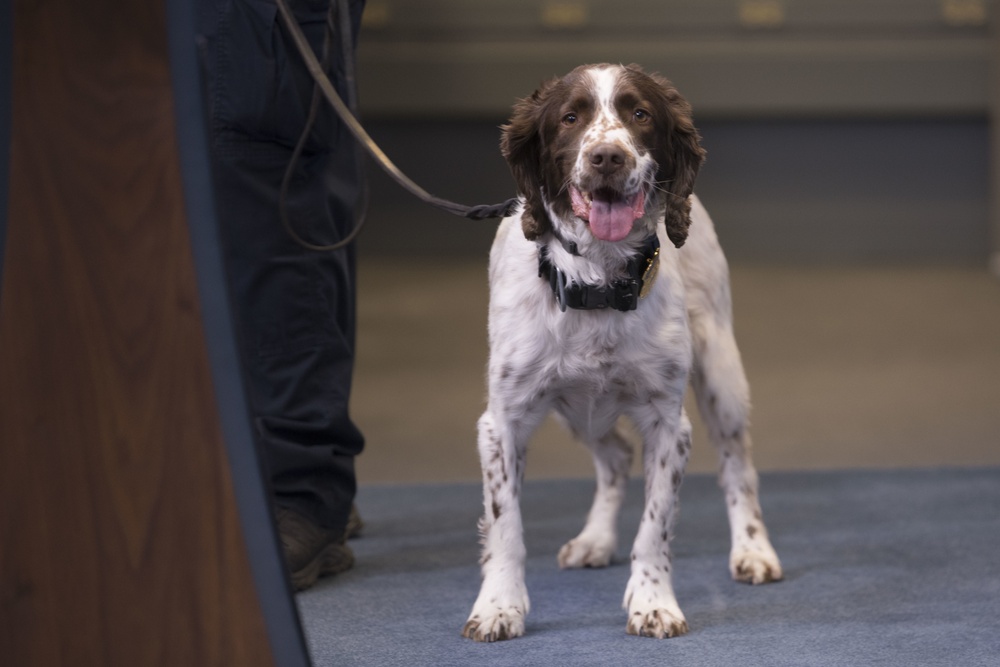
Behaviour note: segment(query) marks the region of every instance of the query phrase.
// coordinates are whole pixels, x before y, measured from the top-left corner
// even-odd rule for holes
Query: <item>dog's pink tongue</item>
[[[594,193],[590,209],[589,221],[591,232],[599,239],[607,241],[620,241],[628,235],[632,228],[633,222],[644,214],[644,198],[641,191],[630,201],[619,199],[611,199],[600,193]]]

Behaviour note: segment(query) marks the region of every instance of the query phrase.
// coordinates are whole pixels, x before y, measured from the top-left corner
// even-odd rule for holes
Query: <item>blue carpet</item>
[[[642,484],[634,479],[623,515],[618,559],[603,570],[559,571],[554,557],[559,547],[581,528],[594,488],[589,480],[527,482],[522,503],[528,554],[527,582],[532,604],[524,637],[494,644],[476,644],[459,636],[479,586],[477,522],[481,510],[479,485],[381,486],[362,488],[358,502],[366,523],[365,536],[351,543],[358,559],[354,569],[296,596],[315,667],[366,665],[388,667],[505,665],[520,667],[684,665],[838,666],[883,665],[1000,666],[1000,469],[949,469],[937,470],[762,474],[762,501],[767,523],[786,572],[784,582],[756,587],[734,583],[728,576],[728,533],[722,496],[713,477],[694,475],[685,480],[675,543],[675,591],[692,631],[684,637],[660,640],[627,636],[621,600],[629,573],[628,555],[641,512]]]

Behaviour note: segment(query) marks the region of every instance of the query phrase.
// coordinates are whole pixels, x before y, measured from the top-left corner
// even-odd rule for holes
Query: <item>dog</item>
[[[762,518],[748,429],[749,389],[733,334],[728,267],[709,216],[692,189],[705,155],[687,103],[670,82],[635,65],[585,65],[543,84],[533,95],[516,103],[510,122],[502,127],[501,149],[516,182],[520,198],[516,211],[500,223],[490,254],[488,403],[478,423],[478,446],[484,481],[484,515],[480,522],[482,586],[462,635],[477,641],[489,642],[522,636],[530,604],[524,577],[525,550],[519,502],[528,440],[545,416],[554,411],[593,453],[598,487],[582,532],[558,551],[560,568],[609,566],[617,548],[617,518],[625,493],[633,453],[618,421],[629,417],[643,442],[645,506],[631,554],[631,572],[624,596],[628,634],[660,638],[683,635],[689,628],[673,592],[670,542],[678,508],[678,493],[691,447],[691,427],[682,405],[688,381],[720,458],[720,485],[724,490],[731,529],[730,573],[735,580],[758,584],[782,579],[782,569]]]

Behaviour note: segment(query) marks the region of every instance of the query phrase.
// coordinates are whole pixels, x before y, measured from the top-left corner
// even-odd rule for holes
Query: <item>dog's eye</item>
[[[572,125],[577,121],[577,115],[573,111],[564,115],[562,119],[562,123],[567,126]]]
[[[652,117],[650,113],[644,109],[640,108],[635,110],[633,116],[635,120],[640,123],[644,123],[650,120]]]

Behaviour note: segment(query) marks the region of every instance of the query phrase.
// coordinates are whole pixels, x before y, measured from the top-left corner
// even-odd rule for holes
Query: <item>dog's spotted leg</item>
[[[524,470],[526,434],[512,425],[499,422],[488,408],[479,421],[479,448],[484,480],[484,514],[480,522],[482,545],[481,565],[483,578],[480,592],[462,632],[463,636],[480,642],[491,642],[523,636],[525,618],[530,606],[524,575],[525,550],[519,496]]]
[[[750,437],[744,432],[742,437],[723,439],[722,459],[719,479],[725,493],[731,530],[732,547],[730,557],[730,573],[735,580],[753,584],[760,584],[781,580],[783,576],[782,568],[778,557],[770,541],[763,519],[758,497],[758,477],[749,454],[750,448]]]
[[[693,322],[695,365],[692,371],[692,383],[701,414],[720,459],[719,483],[724,491],[731,532],[730,573],[735,580],[755,584],[777,581],[784,577],[780,561],[769,539],[758,497],[758,477],[752,459],[748,420],[750,407],[748,386],[731,327],[706,318],[702,321]]]
[[[632,448],[616,427],[604,437],[587,443],[592,450],[597,476],[597,488],[592,506],[583,529],[579,535],[564,545],[559,552],[557,559],[560,568],[603,567],[609,565],[617,547],[617,519],[625,494],[632,457]]]
[[[691,435],[690,424],[683,414],[678,425],[677,419],[656,418],[650,426],[637,422],[645,440],[644,461],[646,481],[646,497],[644,511],[632,552],[631,572],[623,604],[628,613],[627,632],[633,635],[663,638],[685,634],[689,628],[677,602],[672,585],[672,558],[669,544],[679,505],[679,491],[690,450]]]

